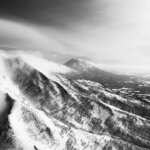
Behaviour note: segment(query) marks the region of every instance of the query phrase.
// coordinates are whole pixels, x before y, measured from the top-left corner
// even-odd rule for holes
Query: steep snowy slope
[[[0,59],[1,70],[0,75],[0,88],[9,98],[9,109],[4,118],[4,123],[6,120],[6,125],[5,129],[1,128],[3,132],[0,136],[1,141],[0,144],[0,149],[7,150],[67,150],[108,150],[112,149],[119,150],[123,149],[126,150],[146,150],[150,149],[150,104],[143,101],[139,101],[135,99],[129,100],[115,94],[109,89],[95,82],[84,80],[75,80],[66,78],[66,70],[64,74],[58,72],[54,74],[47,69],[48,65],[48,61],[45,70],[45,61],[39,65],[40,60],[42,59],[30,57],[30,55],[21,53],[13,55],[4,52]],[[7,142],[9,138],[13,142]]]

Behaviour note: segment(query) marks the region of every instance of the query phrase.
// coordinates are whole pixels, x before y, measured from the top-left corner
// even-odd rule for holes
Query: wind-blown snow
[[[10,58],[10,59],[14,58],[18,58],[17,57],[21,59],[26,63],[31,65],[34,68],[41,71],[43,73],[49,76],[51,72],[52,73],[68,73],[73,72],[75,71],[63,65],[60,65],[56,63],[49,61],[43,58],[38,55],[35,54],[35,55],[27,53],[23,51],[15,51],[11,52],[7,53],[9,52],[4,52],[2,49],[0,52],[0,59],[6,59]]]

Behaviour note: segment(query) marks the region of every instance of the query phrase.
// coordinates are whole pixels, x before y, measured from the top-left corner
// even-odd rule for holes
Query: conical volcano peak
[[[85,71],[90,68],[95,67],[97,66],[88,61],[81,58],[73,58],[71,59],[64,64],[69,67],[78,71]]]

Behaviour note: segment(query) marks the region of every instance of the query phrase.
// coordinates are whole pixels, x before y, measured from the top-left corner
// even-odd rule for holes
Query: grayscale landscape
[[[114,0],[110,1],[102,0],[19,0],[1,0],[0,3],[0,150],[150,150],[150,46],[149,42],[150,32],[150,0]]]

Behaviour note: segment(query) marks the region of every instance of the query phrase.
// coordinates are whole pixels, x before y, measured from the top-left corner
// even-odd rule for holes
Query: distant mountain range
[[[145,89],[149,90],[150,86],[148,79],[138,78],[133,76],[121,75],[109,72],[99,69],[96,65],[80,59],[72,59],[64,64],[66,66],[56,64],[35,56],[21,52],[11,53],[0,51],[0,65],[1,69],[0,74],[0,97],[1,102],[5,102],[7,105],[4,111],[0,113],[0,150],[150,150],[150,95]]]

